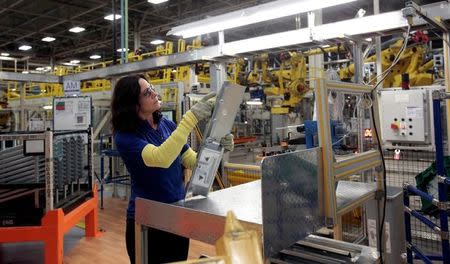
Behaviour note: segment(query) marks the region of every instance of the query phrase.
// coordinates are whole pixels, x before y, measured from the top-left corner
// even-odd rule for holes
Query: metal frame
[[[68,134],[79,133],[87,133],[88,148],[87,149],[87,164],[89,172],[88,193],[92,190],[92,186],[94,186],[93,175],[93,164],[92,155],[93,151],[92,136],[92,129],[85,130],[62,132],[54,132],[49,130],[44,132],[17,134],[0,134],[0,141],[11,140],[44,140],[45,173],[45,212],[49,212],[54,209],[58,203],[57,199],[55,203],[54,182],[55,177],[54,172],[54,162],[53,145],[54,137]],[[36,187],[38,189],[42,188],[42,184],[37,184]]]
[[[358,84],[339,82],[332,82],[321,79],[316,79],[316,96],[319,145],[322,149],[323,173],[324,188],[323,193],[325,216],[334,220],[335,232],[334,237],[337,239],[342,239],[342,224],[341,217],[344,213],[357,206],[362,204],[366,201],[375,197],[375,191],[383,191],[382,176],[381,172],[377,172],[377,184],[376,188],[372,188],[368,183],[361,183],[361,186],[355,186],[358,190],[359,194],[353,197],[351,203],[345,203],[340,205],[346,205],[342,208],[338,208],[337,197],[341,195],[345,196],[346,188],[336,188],[337,182],[345,177],[357,172],[365,171],[371,169],[378,168],[381,164],[381,153],[377,150],[373,150],[357,154],[351,158],[340,161],[335,161],[334,152],[332,148],[332,143],[330,121],[330,113],[328,103],[328,91],[334,91],[355,94],[359,94],[370,93],[374,87]],[[378,120],[375,116],[373,120]]]
[[[427,263],[432,263],[431,260],[441,260],[445,264],[450,264],[450,251],[449,234],[448,219],[449,215],[448,210],[450,204],[447,200],[447,190],[450,184],[450,182],[446,176],[444,165],[444,153],[442,129],[441,118],[442,111],[440,106],[443,99],[450,99],[450,93],[446,93],[439,91],[433,91],[433,111],[436,157],[436,177],[438,177],[438,199],[417,189],[415,186],[409,185],[404,185],[405,227],[407,246],[407,259],[408,263],[413,263],[413,252],[415,253],[415,257],[420,259]],[[415,217],[439,234],[441,238],[442,252],[442,256],[430,256],[425,254],[412,244],[411,225],[411,216]],[[424,199],[429,201],[438,207],[440,227],[430,221],[418,212],[410,209],[409,204],[410,203],[409,199],[410,195],[417,195]]]

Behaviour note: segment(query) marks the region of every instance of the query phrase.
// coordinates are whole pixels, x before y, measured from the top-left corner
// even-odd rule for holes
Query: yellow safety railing
[[[261,179],[262,172],[261,171],[261,167],[256,165],[251,165],[232,163],[224,163],[223,169],[224,173],[224,177],[228,180],[228,183],[232,186],[242,184]]]
[[[171,82],[187,82],[190,78],[190,66],[179,66],[174,68],[168,68],[149,71],[145,73],[146,77],[150,79],[153,84],[161,84]],[[25,99],[59,96],[63,96],[63,89],[62,84],[40,83],[24,83],[25,91]],[[51,75],[62,76],[90,71],[96,69],[108,67],[113,65],[114,60],[105,61],[77,67],[56,66]],[[153,57],[169,55],[173,53],[173,42],[165,42],[165,44],[157,46],[155,51],[139,54],[130,51],[128,58],[128,62],[139,61],[148,58]],[[85,93],[112,90],[110,80],[102,79],[94,80],[81,82],[80,93]],[[6,93],[8,100],[18,100],[20,96],[21,83],[9,80],[6,84]],[[195,38],[190,46],[183,40],[178,40],[178,52],[183,52],[201,48],[202,44],[200,38]],[[228,75],[228,80],[235,83],[238,82],[238,78],[240,62],[228,65],[227,69]],[[201,65],[204,70],[198,74],[198,81],[201,83],[209,83],[210,79],[209,74],[209,64],[205,63]]]

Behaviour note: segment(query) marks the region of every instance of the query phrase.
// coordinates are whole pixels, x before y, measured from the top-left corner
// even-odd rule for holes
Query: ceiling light
[[[10,56],[10,54],[8,53],[0,53],[0,55],[6,57]]]
[[[246,101],[247,106],[248,105],[262,105],[262,101],[259,99],[252,99],[248,101]]]
[[[29,71],[25,70],[26,71],[22,71],[22,74],[29,74]]]
[[[170,30],[166,35],[177,35],[186,38],[213,32],[216,32],[228,29],[256,23],[307,12],[351,2],[356,1],[357,0],[324,0],[320,1],[316,0],[304,0],[300,1],[296,0],[280,0],[240,10],[194,22],[175,27]]]
[[[75,33],[79,33],[86,30],[84,29],[86,28],[75,26],[77,27],[74,27],[68,30],[71,32]]]
[[[42,71],[45,69],[42,67],[38,67],[34,70],[38,71]]]
[[[55,40],[55,38],[53,37],[46,37],[41,39],[43,40],[41,41],[50,42],[51,42]]]
[[[53,106],[51,105],[47,105],[43,106],[43,109],[48,110],[54,109],[53,108]]]
[[[93,59],[99,59],[102,57],[99,55],[95,54],[93,55],[92,55],[88,58]]]
[[[149,3],[156,4],[158,4],[169,1],[167,0],[148,0]]]
[[[70,63],[73,64],[79,64],[80,62],[80,60],[71,60]]]
[[[149,43],[155,45],[163,44],[164,42],[165,41],[158,39],[154,39],[156,40],[153,40]]]
[[[125,50],[125,48],[121,48],[116,50],[118,51],[116,52],[124,52]],[[129,49],[126,50],[129,51]]]
[[[28,45],[23,45],[18,48],[20,50],[26,51],[31,49],[32,47]]]
[[[114,15],[112,14],[105,16],[104,19],[107,20],[113,21],[114,19]],[[117,20],[121,18],[121,15],[117,14],[115,16],[115,20]]]

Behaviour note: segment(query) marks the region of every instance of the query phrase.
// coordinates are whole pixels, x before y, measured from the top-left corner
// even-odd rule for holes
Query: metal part
[[[437,90],[436,90],[432,92],[432,99],[442,100],[446,99],[450,99],[450,92],[441,91]]]
[[[448,29],[446,25],[440,21],[438,21],[431,17],[429,17],[427,11],[424,10],[413,1],[409,0],[411,1],[406,1],[405,6],[406,7],[402,9],[402,13],[405,18],[406,16],[406,18],[415,16],[416,14],[418,15],[428,23],[430,24],[437,29],[438,29],[443,32],[448,32]],[[433,16],[436,17],[436,16],[433,12]]]
[[[227,82],[226,81],[217,96],[215,109],[207,128],[205,132],[205,141],[198,154],[197,162],[195,166],[190,180],[186,189],[186,197],[198,195],[207,196],[213,183],[216,173],[221,161],[223,153],[223,149],[220,145],[220,141],[225,135],[229,133],[232,127],[238,110],[243,98],[245,87]]]
[[[298,151],[267,157],[262,161],[262,209],[264,213],[263,218],[264,252],[264,257],[269,257],[274,255],[282,249],[307,236],[325,225],[325,221],[322,200],[319,194],[322,189],[321,184],[321,153],[320,148],[315,148]]]
[[[360,204],[374,197],[377,187],[376,183],[353,182],[347,181],[337,181],[336,196],[337,202],[338,214],[341,215],[346,212],[347,212]]]
[[[335,176],[336,180],[340,180],[345,178],[358,172],[367,170],[381,164],[381,156],[379,152],[375,150],[370,150],[372,151],[367,151],[360,154],[347,159],[338,161],[334,164],[334,168]]]
[[[339,241],[313,235],[310,235],[287,249],[283,249],[277,256],[269,259],[269,263],[336,263],[378,263],[379,255],[375,248]]]
[[[111,66],[110,67],[97,69],[87,72],[64,76],[62,80],[82,80],[101,79],[112,76],[122,76],[133,73],[142,72],[151,69],[164,68],[162,67],[186,64],[201,61],[210,61],[216,57],[221,56],[218,46],[212,46],[190,51],[182,53],[156,57],[140,61]]]
[[[249,228],[261,231],[262,219],[261,196],[261,181],[255,181],[250,183],[244,184],[213,192],[206,198],[199,196],[172,204],[167,204],[139,198],[136,199],[136,207],[135,222],[143,226],[147,226],[187,237],[207,243],[212,244],[223,235],[226,213],[231,209],[244,226]],[[158,212],[158,214],[149,212]],[[183,218],[182,222],[178,221]]]
[[[62,77],[53,75],[39,74],[25,74],[12,72],[8,72],[0,71],[0,79],[5,80],[21,81],[26,82],[32,82],[53,83],[62,83]]]

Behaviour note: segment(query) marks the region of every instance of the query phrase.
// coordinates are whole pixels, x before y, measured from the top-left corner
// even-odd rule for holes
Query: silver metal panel
[[[358,263],[363,264],[374,263],[378,263],[379,253],[376,248],[355,244],[341,241],[312,235],[311,235],[303,240],[313,244],[322,246],[336,249],[350,252],[352,257],[351,263]]]
[[[313,148],[279,155],[265,158],[262,164],[262,195],[264,250],[264,257],[270,257],[275,255],[282,249],[307,236],[312,232],[319,228],[323,227],[325,223],[325,219],[321,211],[322,205],[319,193],[321,189],[320,185],[321,167],[320,159],[321,155],[320,148]]]
[[[198,154],[197,162],[194,168],[191,179],[187,186],[186,195],[188,197],[199,195],[207,196],[212,185],[218,168],[223,155],[223,149],[220,145],[220,139],[230,132],[244,95],[245,87],[227,82],[225,82],[222,87],[217,96],[214,112],[205,133],[205,141]]]
[[[344,160],[339,161],[334,165],[336,181],[341,179],[349,176],[357,172],[364,171],[375,167],[381,165],[381,157],[380,153],[376,150],[373,150],[365,152],[356,154],[352,157]]]
[[[41,74],[26,74],[11,72],[6,72],[0,71],[0,79],[3,80],[19,81],[28,82],[33,82],[54,83],[62,83],[62,80],[60,76],[49,75]]]
[[[140,198],[136,199],[136,212],[135,217],[136,223],[146,226],[155,228],[201,241],[212,244],[223,235],[225,222],[226,213],[232,209],[236,216],[246,227],[260,231],[262,222],[261,199],[261,181],[252,182],[210,193],[208,198],[200,197],[194,197],[185,201],[181,201],[172,205],[144,199]]]
[[[88,72],[85,72],[72,75],[64,76],[62,80],[80,80],[103,79],[112,76],[122,76],[134,73],[143,72],[152,69],[160,68],[177,65],[190,63],[200,61],[209,61],[213,58],[221,55],[218,46],[212,46],[196,50],[175,54],[165,56],[161,56],[130,63],[112,66],[105,68],[96,69]]]
[[[353,182],[351,181],[339,181],[337,184],[336,192],[338,212],[343,213],[345,212],[347,208],[351,208],[353,204],[360,204],[362,200],[370,198],[374,193],[377,189],[376,183]]]
[[[229,83],[231,82],[225,82],[217,97],[214,111],[211,122],[210,122],[206,133],[205,134],[207,138],[212,138],[218,142],[224,136],[229,133],[234,123],[235,118],[237,113],[239,109],[239,106],[242,102],[245,90],[245,86]]]

